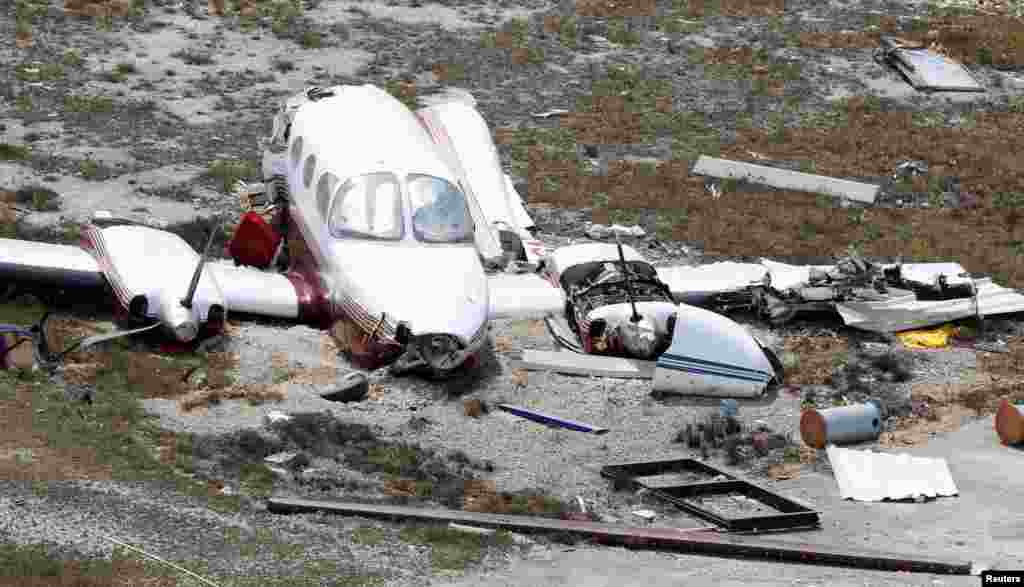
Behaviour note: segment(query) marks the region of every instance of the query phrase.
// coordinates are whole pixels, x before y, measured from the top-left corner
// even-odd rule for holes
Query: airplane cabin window
[[[328,207],[330,203],[330,199],[338,185],[339,179],[334,175],[329,172],[325,172],[320,177],[317,187],[317,209],[321,215],[325,218],[327,217]]]
[[[418,241],[429,243],[463,243],[473,241],[474,227],[463,192],[446,180],[432,176],[410,173],[408,182],[412,211],[414,235]]]
[[[294,140],[292,144],[291,153],[291,161],[293,166],[297,166],[300,160],[303,145],[303,141],[301,136],[297,136]]]
[[[303,172],[303,183],[306,188],[309,188],[311,184],[316,164],[316,157],[313,155],[309,155],[305,161]]]
[[[397,179],[393,173],[369,173],[348,180],[339,187],[330,209],[328,224],[331,234],[336,237],[366,238],[382,240],[399,240],[404,236],[401,193]]]

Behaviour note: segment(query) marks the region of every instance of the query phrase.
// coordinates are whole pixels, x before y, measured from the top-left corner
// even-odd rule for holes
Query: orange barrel
[[[1024,406],[1020,405],[1015,405],[1004,399],[1001,404],[995,417],[995,428],[1003,444],[1008,445],[1024,442]]]
[[[876,400],[870,400],[865,403],[821,410],[809,409],[802,413],[800,424],[801,437],[808,446],[823,450],[829,443],[838,445],[877,439],[881,430],[881,404]]]

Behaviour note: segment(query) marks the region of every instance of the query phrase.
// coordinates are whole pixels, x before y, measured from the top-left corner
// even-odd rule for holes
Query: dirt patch
[[[1007,382],[996,377],[981,374],[976,381],[969,383],[931,384],[915,385],[911,391],[912,412],[908,415],[890,419],[878,442],[883,447],[894,447],[926,444],[934,434],[958,430],[965,422],[974,418],[994,415],[1003,397],[1013,401],[1024,400],[1024,382]]]
[[[833,372],[847,356],[849,349],[849,342],[845,338],[818,336],[790,336],[783,340],[784,355],[781,359],[785,368],[786,384],[796,385],[829,383]]]

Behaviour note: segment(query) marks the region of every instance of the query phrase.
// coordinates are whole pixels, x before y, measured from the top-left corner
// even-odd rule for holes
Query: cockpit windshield
[[[401,240],[404,234],[402,214],[401,191],[395,174],[385,172],[367,174],[349,179],[341,185],[333,201],[327,226],[334,237],[351,237],[387,240]]]
[[[446,180],[432,176],[411,173],[408,177],[408,187],[410,196],[413,232],[417,240],[428,243],[462,243],[472,241],[474,228],[463,192]]]

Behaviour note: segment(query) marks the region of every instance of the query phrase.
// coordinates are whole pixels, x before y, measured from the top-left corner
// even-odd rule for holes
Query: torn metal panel
[[[618,248],[615,244],[607,243],[585,243],[561,247],[551,252],[545,259],[548,271],[559,280],[566,277],[565,273],[572,267],[584,267],[597,262],[615,262],[619,260]],[[633,248],[624,244],[622,248],[626,261],[630,263],[637,261],[646,263],[646,258]],[[566,279],[573,280],[571,275]]]
[[[528,409],[507,404],[498,404],[498,408],[511,414],[536,422],[549,426],[564,428],[570,430],[598,435],[608,434],[609,429],[604,427],[599,427],[584,423],[557,417],[533,410]]]
[[[976,279],[977,299],[966,298],[932,301],[921,301],[913,293],[876,301],[852,301],[840,303],[835,306],[845,324],[859,329],[880,332],[895,332],[927,327],[977,315],[984,316],[1018,312],[1024,312],[1024,296],[1015,290],[997,285],[988,278]]]
[[[760,397],[771,382],[779,377],[765,349],[743,326],[724,316],[701,308],[680,304],[671,345],[658,359],[653,382],[653,390],[660,393],[664,392],[721,397]]]
[[[655,374],[655,362],[620,357],[587,355],[568,351],[556,352],[525,349],[519,359],[512,361],[513,368],[529,370],[548,370],[566,374],[621,378],[651,379]]]
[[[662,548],[684,553],[731,557],[750,557],[768,560],[894,571],[970,575],[971,562],[951,562],[917,559],[912,556],[875,551],[855,550],[840,551],[823,548],[817,545],[759,539],[714,533],[705,528],[686,529],[672,528],[634,528],[571,520],[557,520],[528,516],[481,513],[442,509],[428,509],[415,507],[277,498],[269,498],[267,504],[269,512],[281,514],[324,511],[337,514],[392,519],[415,519],[432,522],[453,522],[523,532],[549,532],[593,539],[604,544],[632,547]]]
[[[767,268],[761,264],[726,261],[697,266],[671,266],[657,267],[658,277],[669,286],[673,296],[679,302],[697,305],[705,303],[716,295],[739,292],[761,284],[768,273]]]
[[[953,496],[959,494],[945,459],[911,457],[907,454],[874,453],[870,451],[846,449],[830,445],[826,449],[842,498],[863,501],[899,500],[920,497]]]
[[[487,276],[490,303],[488,315],[492,318],[541,318],[564,311],[565,299],[562,290],[535,274],[513,274],[501,273]]]
[[[924,47],[906,46],[897,38],[885,36],[881,41],[883,53],[887,61],[903,74],[911,85],[917,90],[968,91],[985,91],[985,89],[964,65]]]
[[[100,290],[104,287],[105,279],[96,260],[85,251],[77,247],[11,239],[0,239],[0,283],[6,284],[10,283],[79,290]]]
[[[808,505],[772,492],[752,482],[698,460],[685,458],[678,459],[610,465],[601,468],[601,475],[615,482],[616,487],[632,490],[645,489],[651,494],[703,519],[710,521],[730,531],[750,532],[816,528],[820,523],[819,513]],[[763,514],[744,516],[729,516],[722,512],[701,506],[698,501],[703,497],[711,495],[731,495],[738,494],[771,508],[775,512]],[[652,483],[644,478],[679,475],[703,477],[704,481],[681,484],[677,483]]]
[[[880,189],[879,185],[869,184],[742,162],[703,156],[698,159],[692,173],[719,178],[735,178],[754,183],[767,185],[778,188],[825,194],[867,203],[873,203]]]

